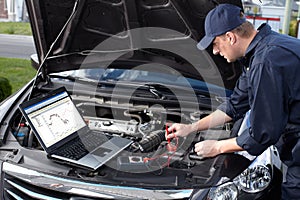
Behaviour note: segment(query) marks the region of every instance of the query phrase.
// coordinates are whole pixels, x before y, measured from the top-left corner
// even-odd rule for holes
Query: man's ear
[[[227,38],[227,39],[230,43],[230,45],[231,45],[235,44],[236,40],[236,37],[234,33],[232,32],[226,32],[226,34],[225,34]]]

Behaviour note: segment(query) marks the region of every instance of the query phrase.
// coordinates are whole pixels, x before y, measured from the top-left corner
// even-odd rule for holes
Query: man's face
[[[216,37],[213,42],[213,54],[216,55],[220,54],[222,56],[226,59],[228,63],[236,61],[237,57],[236,52],[235,54],[234,48],[229,37],[225,35],[221,35]]]

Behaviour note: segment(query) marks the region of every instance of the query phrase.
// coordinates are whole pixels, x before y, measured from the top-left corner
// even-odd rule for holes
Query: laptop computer
[[[56,161],[67,163],[93,170],[97,169],[115,156],[130,145],[132,141],[128,139],[116,136],[112,136],[100,131],[96,131],[90,130],[83,118],[77,109],[70,96],[64,87],[62,87],[48,93],[48,94],[42,97],[38,97],[22,103],[19,107],[23,115],[29,124],[38,140],[48,156]]]

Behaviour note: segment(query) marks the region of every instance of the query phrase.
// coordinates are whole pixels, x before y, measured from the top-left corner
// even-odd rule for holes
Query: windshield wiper
[[[78,81],[88,83],[98,84],[98,81],[96,80],[84,77],[77,76],[65,75],[51,74],[51,78],[64,79],[74,82]]]
[[[167,97],[168,96],[174,96],[174,93],[170,90],[173,89],[181,92],[182,91],[186,91],[187,89],[187,88],[179,86],[175,86],[167,85],[167,86],[157,83],[146,83],[145,86],[147,86],[149,91],[155,96],[159,99],[163,99]],[[205,92],[193,89],[193,91],[198,98],[210,98],[206,92],[205,94]]]
[[[136,96],[143,97],[153,98],[163,100],[175,100],[176,98],[172,91],[167,87],[161,84],[155,83],[146,83],[139,87],[135,94]],[[148,94],[144,91],[150,92],[150,96],[151,95],[150,97],[148,92]],[[143,93],[140,92],[143,91]]]
[[[152,85],[146,84],[146,86],[150,87],[148,88],[150,92],[151,93],[158,99],[163,99],[161,100],[165,99],[165,95],[161,92],[157,90],[157,86],[158,84],[155,85],[151,84]]]

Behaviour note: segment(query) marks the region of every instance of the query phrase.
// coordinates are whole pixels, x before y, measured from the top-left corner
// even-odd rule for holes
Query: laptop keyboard
[[[78,160],[90,152],[104,143],[109,140],[109,136],[106,136],[92,131],[87,134],[85,134],[84,138],[77,137],[76,139],[72,140],[72,142],[65,145],[61,148],[56,151],[55,154],[60,156],[75,160]]]

